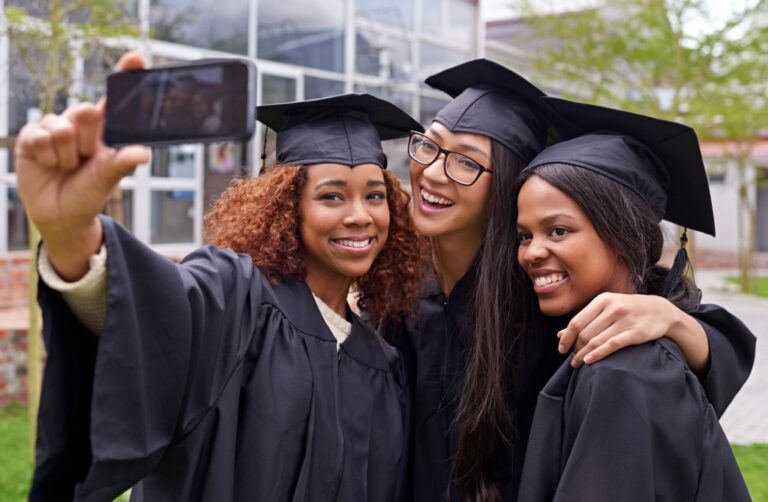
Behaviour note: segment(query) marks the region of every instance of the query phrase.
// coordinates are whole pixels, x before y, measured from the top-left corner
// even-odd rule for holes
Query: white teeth
[[[344,239],[334,241],[341,245],[346,247],[357,248],[363,248],[369,245],[371,238],[359,241]]]
[[[553,283],[558,282],[563,280],[565,276],[564,274],[551,274],[551,275],[535,277],[534,280],[535,285],[540,286],[545,286]]]
[[[434,195],[429,193],[422,189],[421,194],[422,198],[428,202],[435,204],[449,206],[454,204],[453,201],[440,197]]]

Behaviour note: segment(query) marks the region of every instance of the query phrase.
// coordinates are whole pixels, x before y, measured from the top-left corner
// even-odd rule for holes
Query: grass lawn
[[[0,502],[21,502],[26,501],[32,469],[28,445],[26,408],[19,406],[12,406],[0,410]],[[757,444],[748,446],[733,446],[734,452],[749,489],[754,502],[768,502],[768,444]],[[125,495],[117,500],[121,502],[129,500]]]
[[[748,293],[763,297],[768,297],[768,277],[754,277],[749,279],[748,286]],[[739,284],[739,278],[735,276],[730,276],[725,279],[729,282],[735,284]]]

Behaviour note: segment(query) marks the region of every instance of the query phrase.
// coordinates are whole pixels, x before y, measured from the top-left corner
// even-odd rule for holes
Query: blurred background
[[[758,336],[758,358],[751,378],[722,421],[736,449],[756,500],[768,500],[768,392],[768,355],[763,347],[768,341],[768,1],[641,0],[637,1],[411,0],[0,0],[0,275],[0,500],[23,500],[29,480],[31,448],[41,358],[35,308],[30,313],[30,230],[17,194],[12,153],[14,138],[23,124],[82,100],[94,101],[104,94],[104,79],[123,51],[139,48],[154,66],[210,57],[250,58],[258,65],[258,104],[323,97],[348,92],[370,93],[392,101],[427,126],[447,100],[445,95],[422,84],[431,73],[473,58],[486,56],[524,75],[548,93],[685,122],[695,128],[701,141],[715,212],[717,236],[694,235],[689,246],[705,301],[721,303],[741,318]],[[155,148],[150,166],[124,178],[105,211],[158,251],[177,259],[202,243],[203,213],[234,177],[255,175],[264,144],[268,159],[274,155],[274,134],[259,124],[250,142]],[[399,140],[386,144],[391,168],[407,182],[406,142]],[[667,230],[672,252],[680,231],[671,226]]]

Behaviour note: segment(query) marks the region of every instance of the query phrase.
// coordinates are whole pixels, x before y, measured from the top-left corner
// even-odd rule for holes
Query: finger
[[[47,168],[52,168],[57,164],[58,160],[56,153],[53,147],[52,140],[50,132],[43,128],[37,123],[31,123],[24,126],[20,131],[15,148],[15,153],[18,158],[24,158],[41,166]]]
[[[52,146],[58,160],[56,167],[65,171],[73,170],[78,167],[79,163],[74,124],[68,119],[60,115],[49,114],[44,116],[40,123],[41,127],[50,133]]]
[[[81,103],[67,109],[63,114],[67,118],[75,125],[76,132],[77,152],[80,157],[90,158],[94,153],[101,139],[101,129],[102,113],[96,105],[89,103]]]
[[[129,51],[121,56],[121,57],[115,66],[115,70],[117,71],[140,70],[145,68],[146,62],[142,54],[137,51]]]
[[[560,341],[558,349],[561,353],[567,352],[574,344],[581,333],[594,319],[598,317],[603,310],[606,297],[602,295],[598,295],[579,312],[571,320],[566,328],[559,333]]]
[[[633,335],[631,330],[624,330],[620,327],[615,325],[602,333],[596,336],[583,348],[575,353],[572,363],[573,367],[578,367],[585,363],[591,364],[631,344]]]
[[[148,163],[150,158],[150,152],[147,147],[136,145],[121,148],[115,152],[106,164],[104,174],[110,189],[118,183],[122,177],[134,170],[139,165]]]

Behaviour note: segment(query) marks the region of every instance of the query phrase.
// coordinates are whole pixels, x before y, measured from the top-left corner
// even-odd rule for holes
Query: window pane
[[[251,150],[250,143],[240,143],[226,142],[224,143],[214,143],[206,146],[206,152],[204,176],[204,189],[203,198],[204,210],[209,209],[211,205],[227,187],[230,181],[235,177],[241,177],[248,174],[247,168],[250,164],[249,154]]]
[[[410,30],[413,25],[413,2],[409,0],[356,0],[356,14],[363,17],[391,25],[406,30]]]
[[[151,0],[150,23],[151,36],[156,39],[239,54],[247,55],[248,45],[248,36],[249,2],[238,0]]]
[[[420,100],[420,107],[419,122],[427,128],[432,122],[437,113],[448,103],[448,100],[422,96]]]
[[[450,0],[449,11],[449,17],[448,36],[452,42],[470,43],[474,24],[474,8],[470,3],[465,0]]]
[[[97,47],[88,54],[84,59],[83,80],[83,95],[77,97],[83,101],[95,102],[105,95],[106,87],[106,79],[108,75],[112,73],[117,62],[128,49],[117,49],[113,48]]]
[[[258,1],[258,58],[339,72],[343,72],[344,40],[344,0],[282,0],[278,1]]]
[[[375,86],[363,84],[355,84],[354,88],[356,93],[367,93],[373,95],[391,102],[406,112],[411,114],[412,96],[407,92],[399,91],[395,91],[388,87],[384,86]]]
[[[271,104],[296,100],[296,80],[292,78],[282,77],[264,74],[262,77],[262,104]],[[264,150],[266,154],[266,165],[269,166],[275,161],[275,132],[266,127],[262,130],[267,139]],[[264,136],[257,140],[264,146]]]
[[[153,148],[151,166],[151,175],[155,177],[185,178],[186,179],[194,178],[195,157],[199,148],[195,145],[178,145],[176,146]]]
[[[151,234],[150,239],[152,244],[173,243],[188,243],[194,241],[194,208],[193,191],[153,191],[151,197]]]
[[[388,170],[396,174],[400,179],[404,183],[408,186],[410,185],[409,170],[409,157],[407,153],[408,138],[402,138],[398,139],[385,141],[381,144],[388,160]]]
[[[421,31],[432,34],[442,34],[443,18],[443,8],[442,10],[443,0],[422,0],[421,15]]]
[[[410,81],[412,71],[411,56],[411,44],[405,40],[368,30],[357,29],[355,65],[357,72],[368,75],[374,75],[394,81]]]
[[[12,251],[16,250],[28,249],[28,227],[26,215],[20,199],[15,188],[8,188],[8,249]]]
[[[462,51],[429,43],[423,42],[420,45],[420,60],[422,64],[419,70],[419,81],[423,81],[428,76],[465,61],[469,58],[469,52]]]
[[[304,89],[305,99],[312,99],[332,96],[344,93],[344,82],[307,76],[304,79]]]

